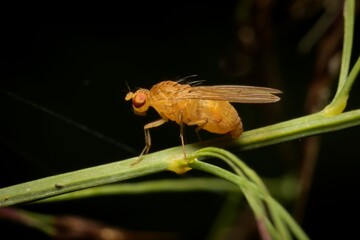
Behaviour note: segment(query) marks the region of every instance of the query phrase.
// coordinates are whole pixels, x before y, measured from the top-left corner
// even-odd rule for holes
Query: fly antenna
[[[131,91],[131,89],[127,81],[125,81],[125,83],[129,91],[130,93]]]

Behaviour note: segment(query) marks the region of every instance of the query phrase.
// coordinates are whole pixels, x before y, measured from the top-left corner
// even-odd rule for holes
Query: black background
[[[133,89],[140,87],[148,88],[160,81],[196,74],[208,84],[249,84],[248,80],[226,74],[220,66],[220,59],[225,58],[233,51],[236,34],[236,1],[220,2],[216,4],[180,4],[153,6],[119,6],[111,11],[78,9],[69,15],[53,14],[54,7],[38,16],[35,12],[19,13],[6,20],[3,29],[2,59],[5,63],[0,87],[7,93],[0,92],[1,119],[0,124],[0,188],[27,181],[136,156],[143,147],[143,125],[159,117],[152,110],[145,119],[132,114],[131,104],[123,99],[128,90],[126,83]],[[208,233],[225,196],[221,194],[207,193],[186,193],[182,194],[156,194],[95,199],[27,207],[32,210],[52,214],[77,214],[131,229],[173,231],[181,234],[188,239],[202,239]],[[308,206],[305,213],[304,230],[314,239],[326,236],[346,235],[358,232],[349,216],[357,209],[356,192],[360,156],[358,148],[359,127],[323,135],[320,155]],[[304,101],[314,59],[314,51],[304,56],[297,53],[296,46],[300,39],[316,21],[316,16],[301,24],[285,23],[281,14],[274,17],[274,28],[278,36],[279,53],[283,95],[281,121],[304,115]],[[302,140],[287,143],[239,154],[261,174],[272,175],[284,171],[284,164],[276,160],[279,148],[294,148],[294,159],[289,159],[288,167],[298,164]],[[172,122],[152,131],[153,143],[152,151],[179,145],[178,126]],[[246,129],[252,129],[270,123],[262,119],[263,106],[238,106]],[[24,234],[46,239],[41,233],[2,221],[0,225],[3,235],[7,232],[16,238]],[[73,121],[103,134],[127,146],[122,148],[66,122],[66,121]],[[353,89],[347,110],[360,107],[358,82]],[[161,173],[152,178],[178,178],[170,173]],[[187,131],[187,142],[197,141],[191,129]],[[25,102],[10,96],[10,92],[29,101]],[[65,122],[48,111],[64,116]],[[28,102],[49,110],[43,111]]]

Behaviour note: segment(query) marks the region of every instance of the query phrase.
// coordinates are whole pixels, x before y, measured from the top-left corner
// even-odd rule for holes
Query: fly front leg
[[[157,127],[163,124],[169,120],[164,118],[163,118],[158,120],[157,120],[153,122],[149,123],[144,126],[145,142],[145,146],[140,156],[141,156],[145,153],[146,155],[149,151],[151,146],[151,138],[149,129]]]
[[[151,138],[149,129],[157,127],[167,122],[169,120],[165,118],[163,118],[158,120],[157,120],[153,122],[149,123],[144,126],[145,146],[140,155],[138,160],[134,163],[131,165],[137,164],[142,158],[142,156],[148,154],[149,151],[151,146]]]

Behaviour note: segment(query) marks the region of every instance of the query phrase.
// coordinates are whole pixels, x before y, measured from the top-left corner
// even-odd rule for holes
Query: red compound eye
[[[132,103],[135,108],[139,108],[143,106],[145,104],[146,100],[146,95],[142,93],[137,93],[139,94],[135,94],[137,95],[133,98]]]

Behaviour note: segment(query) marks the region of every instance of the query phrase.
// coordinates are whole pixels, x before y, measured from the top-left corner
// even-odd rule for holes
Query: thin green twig
[[[355,0],[346,0],[344,4],[343,17],[344,15],[344,26],[343,49],[342,56],[341,65],[338,84],[337,90],[335,96],[330,104],[323,110],[326,115],[335,115],[343,112],[346,106],[349,95],[350,90],[356,78],[348,78],[349,76],[350,63],[352,51],[353,39],[354,26],[355,12]],[[352,71],[356,76],[359,72],[355,64],[355,68]]]
[[[341,90],[347,79],[350,67],[350,62],[352,49],[353,37],[354,27],[355,5],[355,1],[353,0],[346,0],[344,3],[343,13],[344,21],[344,29],[343,46],[343,50],[341,66],[338,84],[337,93],[338,94]]]
[[[260,177],[243,162],[231,153],[222,149],[211,147],[200,149],[195,154],[196,158],[211,157],[217,157],[228,163],[230,162],[234,164],[229,164],[234,169],[235,174],[230,173],[227,171],[207,163],[196,161],[191,162],[190,166],[197,170],[205,171],[225,179],[237,185],[242,191],[253,211],[257,222],[260,233],[264,239],[268,239],[269,236],[274,239],[291,239],[293,233],[297,239],[309,239],[301,229],[297,223],[292,219],[290,215],[284,215],[285,210],[279,207],[280,206],[270,195]],[[288,221],[290,217],[292,221]]]
[[[168,170],[171,164],[177,160],[183,159],[183,154],[181,146],[179,146],[154,153],[146,155],[140,163],[135,165],[131,165],[137,158],[137,157],[108,164],[53,176],[20,184],[0,189],[0,206],[7,206],[46,198],[82,189],[125,180],[158,172]],[[206,146],[227,147],[236,147],[243,150],[255,149],[260,147],[313,135],[342,129],[358,125],[360,125],[360,110],[354,110],[334,116],[326,117],[320,114],[316,114],[291,120],[285,122],[246,132],[238,139],[222,138],[200,143],[186,145],[186,150],[189,156],[196,151]]]

